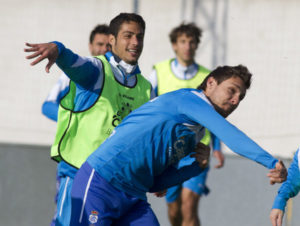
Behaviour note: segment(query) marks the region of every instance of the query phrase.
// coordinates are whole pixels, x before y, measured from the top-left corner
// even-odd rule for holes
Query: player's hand
[[[278,209],[272,209],[271,213],[270,214],[270,220],[272,224],[272,226],[282,226],[282,221],[284,213],[282,210]]]
[[[270,179],[270,184],[272,185],[276,183],[280,183],[284,182],[287,178],[287,170],[282,161],[280,159],[276,164],[274,169],[271,169],[267,175]]]
[[[224,166],[225,157],[224,156],[222,152],[217,150],[213,151],[213,156],[217,159],[218,163],[218,164],[213,167],[217,168],[220,168]]]
[[[26,56],[26,59],[31,59],[36,58],[30,65],[34,66],[35,65],[43,60],[47,58],[49,62],[47,64],[45,69],[48,74],[51,67],[55,62],[59,54],[57,46],[55,43],[48,43],[36,44],[26,43],[27,48],[24,49],[25,52],[34,52],[30,55]]]
[[[154,194],[155,196],[161,198],[159,197],[164,197],[166,195],[167,189],[157,192],[154,192]]]
[[[194,157],[199,164],[200,168],[206,168],[208,166],[210,154],[210,147],[202,143],[198,143],[194,151],[196,152],[190,156],[193,157]]]

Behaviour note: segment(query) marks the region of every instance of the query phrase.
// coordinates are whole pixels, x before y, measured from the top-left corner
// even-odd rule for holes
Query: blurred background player
[[[294,156],[293,160],[288,170],[288,173],[287,180],[282,184],[274,201],[270,215],[270,219],[272,224],[272,226],[282,226],[282,222],[286,205],[288,200],[293,197],[294,197],[299,193],[300,189],[300,164],[299,159],[300,151],[299,153],[300,148],[300,146]]]
[[[109,42],[113,52],[107,52],[105,56],[89,57],[81,57],[65,47],[62,43],[58,42],[35,44],[26,43],[25,52],[32,52],[26,59],[36,58],[30,65],[34,65],[48,58],[48,63],[46,66],[47,73],[54,63],[71,79],[69,90],[66,95],[62,98],[60,104],[56,137],[51,150],[51,157],[55,160],[59,162],[58,169],[58,173],[60,176],[60,185],[58,197],[56,225],[70,225],[71,201],[71,191],[73,180],[77,170],[91,153],[111,134],[113,130],[127,114],[149,100],[151,95],[151,85],[141,74],[137,62],[142,52],[145,29],[145,23],[142,17],[133,13],[121,13],[111,20],[109,27]]]
[[[48,118],[54,121],[57,121],[58,112],[60,101],[65,95],[69,88],[70,79],[63,72],[62,74],[48,95],[47,99],[44,102],[42,106],[42,113]],[[89,51],[92,56],[104,55],[106,52],[111,50],[108,39],[109,39],[109,27],[105,24],[100,24],[95,27],[91,32],[89,38]],[[57,199],[59,187],[60,176],[57,173],[56,180],[56,188],[55,203],[57,203]],[[56,213],[50,225],[55,225]]]
[[[169,36],[176,58],[166,60],[155,65],[149,79],[157,95],[159,95],[182,88],[195,88],[203,82],[203,81],[210,72],[207,68],[195,62],[195,54],[199,44],[202,34],[202,30],[193,23],[185,24],[183,23],[172,30]],[[181,184],[168,189],[166,196],[168,211],[168,216],[170,221],[173,226],[187,225],[200,226],[200,220],[198,214],[198,203],[202,194],[208,195],[209,190],[206,185],[206,179],[209,168],[208,168],[197,176]],[[221,151],[219,140],[207,130],[206,131],[206,135],[202,138],[201,142],[207,145],[210,143],[212,137],[213,143],[213,154],[219,162],[215,167],[220,169],[224,163],[224,156]]]

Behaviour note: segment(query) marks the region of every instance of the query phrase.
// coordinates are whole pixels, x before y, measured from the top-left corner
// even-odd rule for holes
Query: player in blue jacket
[[[112,51],[107,53],[103,56],[91,57],[83,57],[76,54],[59,42],[43,43],[36,44],[26,43],[27,48],[23,50],[31,54],[25,58],[34,60],[30,65],[35,65],[40,62],[49,59],[45,69],[47,73],[54,63],[72,80],[70,84],[70,89],[67,95],[62,99],[58,119],[58,126],[55,140],[51,150],[51,156],[54,160],[59,162],[58,167],[58,172],[60,176],[60,184],[58,200],[58,213],[56,221],[56,225],[70,225],[71,201],[71,189],[75,175],[78,169],[86,159],[111,133],[116,125],[131,111],[149,100],[152,92],[151,85],[141,74],[138,64],[138,60],[142,52],[145,29],[145,22],[141,16],[133,13],[121,13],[111,20],[109,28],[110,32],[109,39]]]
[[[286,205],[289,198],[293,198],[294,197],[299,193],[300,189],[300,164],[299,159],[300,151],[299,153],[300,148],[298,148],[298,149],[294,156],[293,161],[290,166],[288,170],[288,176],[286,181],[282,184],[274,201],[271,213],[270,214],[270,218],[272,225],[273,226],[282,226],[282,221]]]
[[[159,225],[156,217],[146,199],[146,192],[157,192],[182,182],[198,174],[203,170],[199,165],[203,159],[196,154],[194,159],[190,158],[186,161],[178,161],[194,152],[197,141],[203,137],[205,128],[212,132],[232,150],[238,154],[255,161],[270,169],[270,183],[281,182],[286,179],[286,170],[282,162],[278,161],[225,119],[235,109],[246,94],[246,90],[250,87],[251,75],[246,67],[240,65],[235,67],[224,66],[212,71],[198,89],[183,89],[162,95],[145,104],[128,115],[105,142],[89,156],[87,160],[78,171],[75,177],[72,190],[72,204],[71,225]]]

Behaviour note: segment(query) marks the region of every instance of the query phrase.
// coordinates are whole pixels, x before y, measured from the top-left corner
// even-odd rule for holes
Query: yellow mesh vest
[[[206,77],[210,72],[209,70],[204,67],[200,65],[198,65],[198,71],[196,75],[192,78],[187,80],[183,80],[176,77],[172,71],[171,68],[171,62],[175,59],[170,59],[159,63],[154,66],[154,67],[156,71],[158,84],[158,95],[177,90],[183,88],[196,88],[203,82]],[[205,130],[205,134],[201,141],[204,145],[209,145],[211,138],[210,132],[206,129]]]
[[[67,94],[61,101],[59,109],[58,118],[57,131],[54,143],[51,149],[51,157],[57,161],[63,160],[74,167],[79,168],[91,153],[98,148],[103,141],[111,134],[113,130],[121,121],[125,117],[132,111],[146,102],[150,99],[151,85],[142,75],[138,74],[137,77],[137,82],[135,86],[131,88],[122,85],[116,81],[109,63],[104,56],[98,56],[97,58],[101,60],[104,70],[104,79],[103,87],[96,102],[90,107],[83,111],[73,111],[74,107],[74,100],[76,92],[76,87],[75,83],[71,82],[69,91]]]
[[[192,78],[187,80],[183,80],[176,77],[173,73],[171,69],[171,62],[175,59],[170,59],[157,64],[153,67],[156,69],[158,85],[158,95],[177,90],[183,88],[196,88],[203,82],[206,77],[210,72],[209,70],[204,67],[200,65],[198,65],[198,71],[196,75]]]

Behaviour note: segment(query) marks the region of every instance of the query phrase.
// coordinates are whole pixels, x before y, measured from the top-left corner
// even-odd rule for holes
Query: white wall
[[[204,29],[203,39],[197,54],[197,61],[210,68],[218,64],[227,64],[231,65],[242,64],[246,65],[254,75],[252,87],[247,96],[233,115],[229,119],[265,148],[276,155],[289,156],[297,147],[300,134],[300,120],[298,116],[300,93],[297,88],[300,87],[300,70],[298,66],[300,62],[300,32],[298,28],[300,2],[296,0],[214,0],[198,0],[193,1],[183,0],[161,0],[143,1],[139,0],[139,12],[144,18],[147,24],[144,49],[140,62],[141,69],[147,77],[151,71],[152,65],[158,61],[174,56],[168,39],[168,35],[171,29],[182,21],[194,21]],[[68,1],[57,0],[47,1],[30,0],[26,1],[16,0],[1,0],[0,15],[1,39],[0,46],[0,74],[1,78],[0,89],[0,142],[40,144],[52,144],[56,124],[41,116],[41,104],[61,72],[54,66],[50,74],[46,74],[44,68],[46,63],[33,67],[29,66],[30,61],[25,60],[24,42],[46,42],[54,40],[62,41],[68,48],[81,55],[88,55],[88,34],[97,23],[108,23],[114,16],[123,11],[132,12],[133,8],[133,0],[90,0],[82,1],[78,0]]]

